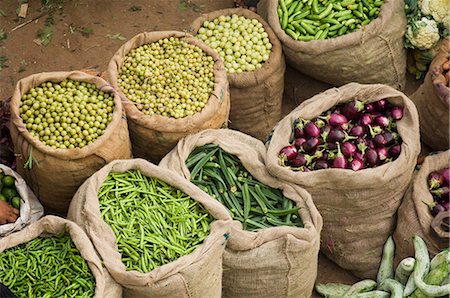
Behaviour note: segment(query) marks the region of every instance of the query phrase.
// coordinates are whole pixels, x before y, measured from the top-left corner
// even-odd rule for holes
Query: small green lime
[[[13,188],[3,188],[2,193],[8,200],[10,200],[14,197],[18,195],[17,191]]]
[[[14,177],[7,175],[5,176],[4,176],[2,180],[3,184],[5,187],[9,187],[13,186],[15,181]]]
[[[17,197],[13,197],[11,201],[11,204],[13,208],[17,208],[18,209],[20,208],[21,198],[16,196]]]

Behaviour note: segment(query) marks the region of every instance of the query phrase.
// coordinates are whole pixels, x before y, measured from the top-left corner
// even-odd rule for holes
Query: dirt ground
[[[41,0],[30,0],[26,18],[18,18],[16,11],[20,5],[18,0],[0,0],[0,29],[4,29],[8,36],[5,42],[0,41],[0,55],[8,58],[7,67],[0,71],[0,99],[3,100],[13,95],[15,83],[22,78],[35,73],[53,71],[66,71],[90,68],[99,71],[105,70],[110,58],[126,40],[143,31],[168,30],[185,30],[193,20],[203,12],[233,7],[234,0],[195,0],[191,1],[175,0],[166,1],[132,0],[65,0],[55,0],[63,4],[53,10],[53,36],[48,46],[39,45],[36,40],[38,30],[42,29],[48,15],[42,15]],[[284,105],[284,113],[286,114],[305,99],[325,90],[330,86],[306,76],[288,67],[286,77]],[[324,257],[320,257],[318,282],[338,282],[352,283],[358,280],[355,277],[339,268]],[[417,88],[418,84],[410,76],[405,93],[410,94]],[[27,22],[21,28],[16,27]],[[190,3],[187,8],[184,2]]]

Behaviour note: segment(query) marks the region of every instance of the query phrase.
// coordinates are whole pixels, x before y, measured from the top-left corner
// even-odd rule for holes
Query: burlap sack
[[[256,232],[244,231],[240,222],[232,227],[231,236],[224,254],[223,289],[223,297],[271,297],[310,297],[312,292],[317,273],[319,244],[322,225],[322,219],[313,203],[309,194],[304,190],[292,184],[283,182],[270,176],[264,165],[265,148],[262,142],[240,132],[226,129],[220,130],[208,130],[182,139],[174,149],[161,161],[160,166],[169,168],[189,179],[191,174],[185,165],[186,159],[195,148],[206,144],[213,143],[218,145],[227,152],[238,156],[246,169],[259,181],[269,186],[283,190],[284,195],[294,201],[300,209],[300,214],[305,228],[285,227],[277,227],[262,229]]]
[[[80,227],[71,221],[58,217],[49,215],[44,217],[28,226],[24,229],[18,232],[12,234],[4,238],[0,239],[0,253],[7,249],[30,241],[40,236],[45,236],[56,235],[65,232],[69,234],[74,244],[79,251],[82,257],[87,263],[95,279],[95,293],[94,298],[117,298],[122,297],[122,288],[111,277],[108,272],[103,266],[90,240]]]
[[[11,103],[11,121],[10,130],[15,152],[17,155],[17,170],[31,188],[43,205],[47,213],[54,213],[65,215],[71,200],[79,186],[90,176],[103,166],[113,160],[131,158],[131,147],[126,120],[120,99],[115,90],[104,79],[81,72],[75,71],[73,72],[54,72],[35,74],[20,80],[17,84]],[[93,83],[102,91],[114,94],[115,104],[112,120],[108,125],[103,135],[92,144],[80,149],[53,149],[32,136],[28,131],[19,115],[19,109],[22,95],[26,94],[31,88],[36,87],[45,81],[60,82],[67,78],[78,81]],[[31,158],[32,160],[32,168],[25,168],[24,164]]]
[[[450,44],[450,37],[446,37],[442,42],[439,52],[432,61],[423,83],[410,97],[415,104],[419,114],[421,138],[424,143],[432,149],[437,151],[449,149],[449,120],[450,98],[450,88],[445,85],[445,80],[443,74],[442,64],[449,60]]]
[[[414,248],[412,238],[415,235],[419,235],[426,243],[431,257],[438,253],[443,249],[449,247],[449,243],[450,239],[439,237],[431,227],[431,223],[433,219],[429,207],[424,203],[433,203],[433,198],[428,188],[428,176],[431,172],[439,170],[450,166],[450,150],[439,154],[426,157],[418,172],[414,176],[410,186],[407,191],[404,197],[398,212],[397,226],[393,235],[396,246],[395,254],[397,263],[406,257],[414,256]]]
[[[363,278],[374,278],[378,269],[384,243],[395,227],[395,215],[412,174],[420,148],[417,110],[413,103],[402,93],[384,85],[364,85],[356,83],[351,83],[342,87],[330,89],[307,100],[285,117],[276,127],[268,147],[266,164],[270,173],[276,177],[301,186],[311,193],[313,200],[322,216],[324,223],[322,234],[321,251],[340,266]],[[295,172],[288,168],[280,166],[278,156],[281,149],[289,143],[293,121],[299,117],[310,120],[338,104],[356,99],[365,102],[370,102],[385,98],[391,102],[404,108],[404,118],[396,124],[403,141],[401,154],[395,161],[373,168],[357,171],[337,169],[329,169],[306,172]]]
[[[31,223],[36,221],[43,216],[44,210],[42,206],[36,197],[27,185],[25,181],[14,171],[10,168],[0,163],[0,172],[3,172],[7,175],[13,176],[15,179],[15,183],[16,189],[21,198],[20,212],[19,216],[15,222],[2,225],[0,225],[0,237],[4,237],[14,232],[18,231],[22,229],[27,225]]]
[[[404,11],[404,1],[392,0],[385,0],[378,18],[358,31],[338,37],[324,40],[318,40],[305,42],[301,41],[295,41],[282,30],[277,12],[279,0],[261,0],[258,5],[258,12],[270,25],[281,42],[289,65],[306,74],[321,81],[337,86],[352,82],[367,83],[379,83],[389,85],[400,90],[405,87],[406,63],[406,53],[403,36],[406,28],[406,19]]]
[[[263,26],[273,47],[268,61],[264,63],[262,68],[254,71],[237,74],[228,73],[227,77],[230,85],[231,102],[230,123],[229,127],[238,130],[262,140],[264,140],[275,124],[281,119],[282,113],[282,104],[284,85],[285,62],[280,42],[275,34],[268,24],[257,14],[247,9],[239,8],[233,9],[225,9],[203,14],[194,21],[188,30],[191,34],[196,35],[198,31],[205,21],[209,21],[217,18],[220,16],[230,16],[234,14],[245,17],[249,19],[256,19],[263,24]]]
[[[106,267],[116,281],[124,287],[124,297],[134,298],[157,297],[220,297],[222,282],[222,256],[229,233],[229,226],[231,222],[231,218],[226,209],[219,203],[190,182],[171,171],[161,168],[141,159],[113,161],[92,176],[80,187],[70,205],[68,217],[80,225],[92,240]],[[124,172],[133,169],[139,170],[143,175],[157,178],[179,189],[203,205],[216,220],[212,225],[210,233],[205,242],[190,254],[182,257],[175,261],[157,268],[148,273],[141,273],[137,271],[127,271],[121,260],[121,254],[117,251],[116,238],[112,230],[101,218],[97,193],[110,172]]]
[[[215,86],[207,104],[205,106],[202,111],[193,115],[178,119],[156,115],[148,116],[139,111],[133,102],[127,100],[126,96],[122,93],[122,100],[128,118],[128,122],[132,144],[132,148],[134,157],[144,158],[156,163],[175,146],[179,139],[189,134],[194,133],[209,128],[219,128],[227,124],[228,120],[230,105],[229,89],[225,69],[219,55],[210,48],[189,34],[175,31],[162,31],[160,32],[147,32],[139,34],[125,43],[116,53],[112,58],[108,66],[106,76],[113,87],[120,91],[117,80],[119,72],[126,56],[131,50],[140,46],[157,41],[164,38],[176,37],[186,42],[197,46],[214,59],[214,72]]]

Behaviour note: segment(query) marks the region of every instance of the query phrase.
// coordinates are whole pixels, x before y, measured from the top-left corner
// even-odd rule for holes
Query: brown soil
[[[106,69],[108,61],[124,41],[113,39],[109,37],[118,34],[129,39],[142,31],[169,30],[184,30],[202,12],[207,12],[219,9],[233,7],[234,0],[174,0],[170,1],[128,0],[113,1],[107,0],[90,1],[86,0],[79,0],[65,1],[62,9],[58,9],[54,15],[54,34],[48,46],[39,45],[34,41],[37,37],[37,31],[43,27],[46,16],[33,20],[41,15],[41,0],[30,0],[27,16],[23,19],[17,17],[16,10],[19,6],[18,1],[4,0],[0,4],[0,10],[6,13],[5,17],[0,16],[0,25],[8,34],[7,40],[0,43],[0,55],[8,58],[7,67],[0,71],[0,99],[4,100],[12,95],[14,87],[19,79],[38,72],[79,70],[90,68],[100,72]],[[283,111],[286,114],[304,100],[329,88],[327,84],[312,79],[288,67],[287,69],[284,105]],[[339,268],[327,259],[321,256],[319,263],[319,271],[318,282],[334,282],[353,283],[358,280],[354,276]],[[417,88],[418,83],[409,77],[406,93],[409,94]],[[78,31],[70,30],[76,27],[92,28],[92,34],[84,35]],[[191,7],[184,9],[180,8],[179,2],[191,3]],[[34,21],[12,32],[13,28],[30,20]],[[132,6],[138,11],[132,11]]]

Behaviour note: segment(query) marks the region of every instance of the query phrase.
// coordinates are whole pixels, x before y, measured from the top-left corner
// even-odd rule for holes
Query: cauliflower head
[[[422,14],[427,15],[431,15],[436,22],[441,23],[447,28],[450,28],[450,0],[420,0],[420,7]]]
[[[431,48],[438,43],[440,39],[439,30],[437,24],[434,20],[429,19],[425,17],[421,19],[408,24],[407,28],[406,37],[411,44],[414,48],[422,50],[426,50]]]

